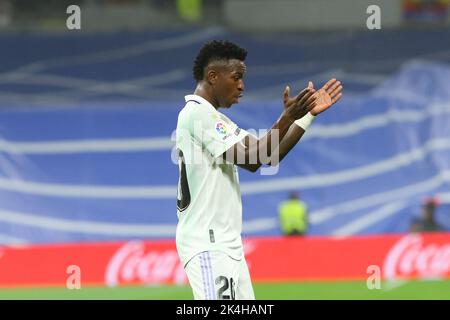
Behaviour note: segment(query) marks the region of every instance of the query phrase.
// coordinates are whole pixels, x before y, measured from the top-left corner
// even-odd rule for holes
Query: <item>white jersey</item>
[[[178,222],[176,234],[176,245],[183,266],[187,264],[192,257],[203,251],[221,251],[238,260],[243,259],[243,249],[241,237],[242,223],[242,208],[237,167],[224,161],[221,155],[236,143],[242,140],[248,133],[240,128],[227,117],[218,111],[205,99],[196,95],[187,95],[186,104],[179,114],[176,133],[176,146],[179,157],[179,177],[177,207]]]

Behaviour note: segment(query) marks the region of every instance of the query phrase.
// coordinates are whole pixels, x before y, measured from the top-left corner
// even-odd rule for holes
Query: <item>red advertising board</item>
[[[293,237],[249,238],[245,240],[246,259],[254,282],[283,281],[367,279],[371,266],[378,267],[383,278],[431,278],[450,277],[450,233],[364,236],[340,238],[326,237]],[[184,270],[179,261],[174,241],[133,241],[116,243],[96,243],[61,245],[48,245],[13,247],[0,247],[0,287],[65,286],[74,266],[80,270],[80,279],[83,285],[104,285],[111,286],[132,284],[183,283],[187,282]]]

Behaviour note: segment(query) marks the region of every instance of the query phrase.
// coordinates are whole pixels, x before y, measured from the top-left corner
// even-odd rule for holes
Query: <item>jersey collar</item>
[[[185,101],[193,100],[197,102],[207,106],[214,110],[215,111],[217,111],[211,103],[202,97],[198,95],[193,94],[191,95],[186,95],[185,97]]]

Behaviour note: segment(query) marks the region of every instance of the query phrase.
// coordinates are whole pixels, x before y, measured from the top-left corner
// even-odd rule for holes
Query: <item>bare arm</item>
[[[232,152],[235,158],[231,158],[231,151],[226,159],[234,159],[233,163],[252,172],[257,171],[263,163],[275,166],[279,164],[296,144],[300,141],[306,131],[301,127],[292,121],[291,117],[286,117],[286,112],[289,107],[289,90],[285,90],[284,96],[285,110],[279,119],[271,129],[278,130],[279,136],[275,140],[275,144],[271,145],[271,138],[272,130],[263,138],[259,140],[252,136],[247,136],[244,140],[243,144],[238,143],[233,147]],[[340,82],[335,79],[330,79],[319,91],[315,92],[311,81],[308,87],[313,93],[312,97],[307,98],[310,104],[305,107],[314,117],[323,112],[340,100],[343,88]],[[265,159],[256,156],[262,155],[270,157],[270,162]],[[302,118],[307,112],[303,111],[300,115]],[[287,130],[286,124],[290,124]],[[316,101],[311,99],[316,97]]]
[[[234,160],[232,162],[240,167],[252,172],[258,171],[262,164],[269,164],[271,159],[273,158],[280,147],[280,142],[284,140],[289,131],[293,126],[294,119],[282,116],[274,125],[271,129],[263,138],[259,139],[251,135],[247,135],[244,139],[243,144],[239,143],[235,144],[232,148],[232,150],[228,150],[225,154],[225,160],[232,159]]]
[[[301,139],[305,132],[305,130],[297,125],[296,124],[292,124],[287,133],[281,142],[279,148],[280,149],[275,151],[278,152],[278,158],[272,158],[271,165],[276,165],[280,163],[290,151]]]
[[[319,114],[323,112],[339,101],[342,96],[342,92],[343,88],[340,81],[338,81],[335,79],[331,79],[318,91],[314,94],[317,98],[315,105],[311,111],[310,111],[313,116],[317,116]],[[275,156],[278,154],[278,158],[272,159],[271,165],[276,165],[284,159],[284,158],[289,152],[300,140],[304,134],[305,130],[296,124],[292,124],[287,133],[281,141],[279,146],[279,150],[276,150]],[[313,89],[313,85],[310,81],[308,88]]]
[[[302,117],[310,111],[315,106],[314,102],[318,98],[313,96],[315,91],[311,88],[306,88],[293,98],[289,98],[289,87],[287,87],[284,93],[284,102],[285,108],[279,119],[275,123],[265,136],[260,139],[250,135],[246,136],[243,141],[236,144],[224,153],[224,159],[254,173],[263,164],[269,164],[274,152],[279,149],[280,142],[285,137],[294,121]]]

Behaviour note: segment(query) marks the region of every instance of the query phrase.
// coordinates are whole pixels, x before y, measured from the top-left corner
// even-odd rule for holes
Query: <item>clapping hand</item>
[[[342,96],[342,92],[343,88],[341,82],[333,78],[326,83],[322,88],[315,92],[313,96],[317,98],[315,101],[314,106],[310,111],[312,115],[316,116],[329,108],[334,104],[339,101]],[[308,87],[309,88],[313,89],[311,81]]]

